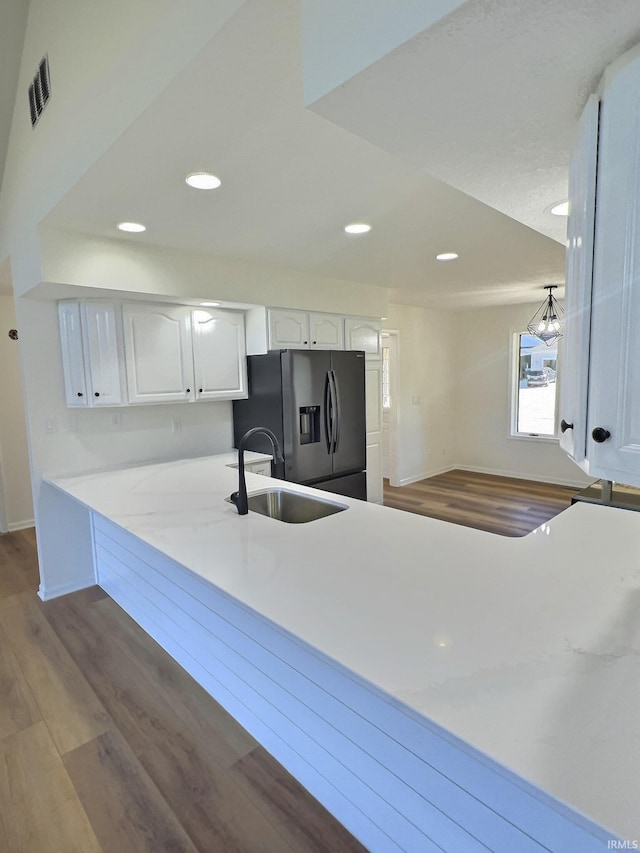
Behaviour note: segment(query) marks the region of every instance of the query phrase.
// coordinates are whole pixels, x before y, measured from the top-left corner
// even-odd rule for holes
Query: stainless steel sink
[[[310,522],[348,509],[346,505],[283,489],[275,488],[252,493],[248,497],[248,505],[249,511],[255,512],[283,522],[297,524]]]

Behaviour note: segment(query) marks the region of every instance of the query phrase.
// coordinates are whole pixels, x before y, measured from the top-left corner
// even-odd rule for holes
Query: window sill
[[[559,436],[555,435],[547,435],[549,436],[535,434],[515,433],[510,433],[507,437],[510,439],[523,440],[547,443],[559,443]]]

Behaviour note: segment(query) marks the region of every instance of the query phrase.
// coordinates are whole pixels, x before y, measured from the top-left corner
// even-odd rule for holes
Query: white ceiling
[[[118,239],[114,224],[123,219],[141,220],[149,229],[141,236],[120,238],[200,251],[389,288],[392,301],[454,308],[543,299],[542,285],[564,280],[564,224],[544,209],[565,196],[568,158],[580,109],[608,63],[640,38],[640,4],[635,0],[536,0],[475,0],[352,79],[307,110],[303,105],[300,27],[296,0],[274,3],[254,2],[232,21],[88,172],[49,215],[49,224]],[[195,192],[183,183],[185,173],[207,168],[222,177],[222,188],[209,193]],[[355,219],[371,222],[374,230],[363,238],[344,235],[343,225]],[[445,264],[435,261],[436,252],[457,250],[460,260]]]

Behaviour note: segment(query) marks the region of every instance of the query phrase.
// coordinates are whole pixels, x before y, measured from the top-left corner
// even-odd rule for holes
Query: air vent
[[[40,62],[37,73],[34,77],[32,83],[29,87],[29,102],[31,122],[32,126],[35,126],[50,97],[50,79],[48,61],[47,55]]]

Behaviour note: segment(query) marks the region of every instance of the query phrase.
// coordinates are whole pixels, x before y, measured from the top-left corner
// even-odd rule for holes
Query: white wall
[[[34,517],[29,466],[19,354],[20,343],[9,339],[8,331],[17,327],[13,296],[0,295],[0,485],[2,492],[0,503],[4,510],[4,521],[10,530],[32,525]]]
[[[399,400],[397,437],[398,459],[398,478],[401,485],[418,480],[447,469],[454,464],[453,393],[453,360],[454,344],[452,338],[453,319],[451,313],[403,305],[389,304],[383,327],[398,331]]]
[[[0,262],[13,251],[21,230],[35,231],[36,225],[128,126],[244,4],[245,0],[181,0],[180,4],[167,0],[111,0],[107,3],[72,0],[31,0],[0,202]],[[31,128],[26,91],[44,54],[48,55],[51,74],[51,98],[35,128]],[[15,276],[17,291],[23,292],[19,276]]]
[[[455,382],[455,444],[454,453],[456,464],[474,469],[553,482],[582,485],[591,482],[560,448],[557,441],[510,437],[510,342],[512,333],[526,331],[526,325],[539,306],[537,303],[461,312],[453,315]],[[558,366],[562,372],[561,351]]]
[[[387,298],[386,290],[350,281],[339,280],[245,261],[231,260],[211,255],[163,248],[127,240],[91,238],[57,229],[41,229],[41,280],[50,283],[66,283],[74,286],[230,301],[370,316],[383,316],[386,308]]]
[[[13,297],[0,295],[0,401],[0,480],[3,490],[1,499],[4,510],[4,520],[9,531],[33,525],[33,503],[31,497],[31,478],[29,474],[29,460],[20,369],[19,341],[12,341],[8,334],[9,330],[17,327]]]

